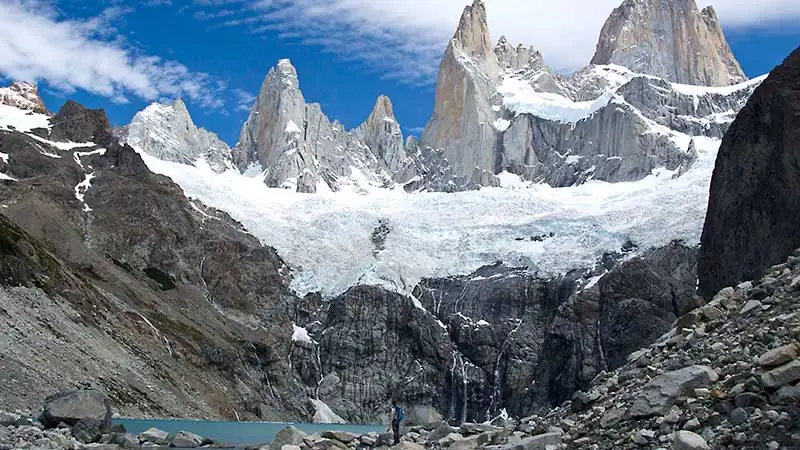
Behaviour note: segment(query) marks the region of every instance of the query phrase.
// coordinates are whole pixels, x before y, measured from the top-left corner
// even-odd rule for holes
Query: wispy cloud
[[[236,88],[233,92],[237,105],[236,109],[239,111],[250,111],[253,104],[257,97],[251,93],[241,89]]]
[[[152,100],[182,96],[206,108],[220,108],[223,104],[221,93],[225,88],[224,84],[205,73],[193,72],[181,63],[142,53],[127,43],[114,26],[114,22],[129,11],[125,8],[116,6],[108,8],[98,16],[85,19],[65,19],[45,2],[37,0],[2,0],[0,4],[0,73],[7,78],[46,82],[53,88],[69,93],[79,89],[108,98],[119,103],[126,103],[131,96]]]
[[[355,60],[389,78],[412,84],[428,84],[434,81],[442,53],[457,24],[460,13],[470,0],[415,0],[393,1],[356,0],[194,0],[195,7],[238,9],[237,17],[220,20],[214,27],[243,27],[250,33],[279,32],[279,37],[322,48],[347,60]],[[490,26],[496,41],[503,33],[512,41],[534,46],[540,50],[551,67],[562,72],[576,70],[586,65],[592,56],[601,27],[610,13],[623,0],[486,0]],[[796,0],[763,0],[759,2],[746,2],[739,0],[718,0],[713,3],[725,28],[766,27],[773,23],[800,18],[800,3]]]

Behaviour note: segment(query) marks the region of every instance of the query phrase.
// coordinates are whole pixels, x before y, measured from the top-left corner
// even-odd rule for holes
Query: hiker
[[[397,400],[393,398],[392,403],[392,417],[391,426],[394,437],[394,444],[396,445],[400,443],[400,433],[399,429],[401,421],[404,419],[404,412],[403,408],[399,406]]]

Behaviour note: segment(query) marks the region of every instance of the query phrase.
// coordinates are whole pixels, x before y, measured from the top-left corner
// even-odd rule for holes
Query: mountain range
[[[235,148],[207,144],[208,133],[194,130],[182,101],[171,105],[153,105],[137,115],[127,127],[127,143],[164,160],[193,163],[199,151],[216,160],[217,171],[233,165],[241,172],[260,171],[267,185],[306,192],[340,190],[345,186],[403,187],[408,191],[457,191],[500,185],[497,175],[508,171],[524,180],[559,187],[577,185],[593,179],[612,182],[641,180],[655,169],[686,171],[695,157],[683,135],[720,138],[759,81],[749,83],[732,54],[712,7],[699,11],[693,0],[677,2],[631,0],[615,9],[604,26],[591,65],[569,76],[555,73],[546,65],[543,55],[532,46],[512,45],[504,36],[493,46],[483,1],[478,0],[464,10],[455,33],[447,47],[440,66],[433,113],[419,140],[409,136],[405,141],[389,98],[379,97],[370,116],[356,129],[348,130],[325,115],[319,104],[307,103],[301,91],[299,75],[289,60],[282,60],[267,74]],[[654,24],[670,23],[664,30]]]
[[[737,176],[744,168],[773,189],[792,195],[749,164],[776,164],[786,185],[793,186],[792,160],[770,154],[789,145],[760,136],[767,126],[739,124],[739,112],[775,127],[790,119],[781,87],[800,77],[791,68],[747,81],[731,53],[712,8],[699,10],[693,0],[625,0],[604,25],[592,64],[570,76],[554,73],[534,47],[491,40],[483,1],[466,6],[441,63],[433,115],[419,139],[404,138],[388,97],[379,97],[370,116],[352,131],[329,119],[318,104],[306,103],[296,69],[285,59],[269,71],[233,149],[209,131],[196,126],[183,102],[149,105],[124,127],[112,128],[103,110],[89,110],[70,100],[55,115],[47,111],[31,82],[0,89],[0,321],[4,375],[0,380],[0,400],[11,408],[33,408],[50,390],[89,385],[105,391],[122,415],[370,423],[384,422],[388,398],[397,395],[408,408],[409,423],[479,422],[509,415],[522,417],[560,405],[598,376],[625,364],[629,354],[652,342],[717,291],[783,259],[797,246],[791,222],[777,213],[773,196],[751,195],[753,185]],[[762,227],[769,254],[741,232],[750,223]],[[743,248],[748,259],[735,268],[728,260]],[[758,147],[756,163],[736,152]],[[708,204],[717,219],[705,221]]]

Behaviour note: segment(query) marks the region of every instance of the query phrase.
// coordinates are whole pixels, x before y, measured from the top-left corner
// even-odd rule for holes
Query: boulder
[[[202,445],[204,439],[200,436],[196,434],[190,432],[184,431],[179,431],[172,440],[169,447],[180,448],[196,448]]]
[[[441,422],[428,437],[428,441],[437,441],[457,431],[458,430],[451,426],[446,422]]]
[[[6,427],[11,426],[16,423],[16,421],[20,419],[19,415],[4,411],[0,411],[0,427]]]
[[[718,375],[709,367],[696,365],[659,375],[649,382],[642,390],[629,411],[630,415],[635,418],[652,416],[659,414],[666,414],[674,404],[678,397],[692,394],[695,388],[710,387],[711,383],[718,381]]]
[[[152,427],[143,432],[138,435],[139,441],[151,443],[159,445],[164,445],[168,444],[168,439],[169,433],[165,431]]]
[[[479,440],[480,436],[474,435],[461,440],[457,440],[448,448],[451,450],[474,450],[481,447]]]
[[[690,431],[682,430],[674,434],[673,445],[674,450],[710,450],[710,447],[705,440],[699,435]]]
[[[369,435],[362,435],[359,440],[362,446],[371,447],[375,446],[377,441],[377,437],[372,435],[367,434]]]
[[[119,446],[124,449],[139,449],[142,447],[138,439],[134,436],[128,433],[114,433],[111,442]]]
[[[789,363],[762,374],[761,379],[762,385],[768,388],[776,388],[788,385],[796,381],[800,380],[800,360],[795,360]]]
[[[503,429],[487,424],[465,423],[460,426],[460,434],[467,436],[486,432],[495,431],[500,431]]]
[[[71,432],[75,439],[84,444],[97,442],[102,435],[104,429],[103,424],[100,420],[93,418],[85,418],[80,420],[72,427]]]
[[[398,444],[393,446],[392,447],[393,450],[423,450],[426,448],[421,445],[416,443],[406,441],[402,441]]]
[[[342,431],[324,431],[321,436],[328,439],[334,439],[346,444],[353,442],[357,437],[351,433],[346,432]]]
[[[73,426],[83,419],[95,419],[100,422],[102,430],[111,426],[112,413],[109,399],[105,394],[97,390],[78,390],[59,393],[46,398],[40,420],[43,425],[48,428],[55,428],[62,422]]]
[[[284,428],[276,434],[273,440],[269,445],[269,450],[281,450],[283,445],[299,445],[303,444],[304,438],[308,436],[306,433],[291,425]]]
[[[800,405],[800,386],[784,386],[779,389],[771,398],[772,403],[779,405],[784,405],[788,406],[793,405]]]
[[[562,435],[559,433],[551,432],[523,439],[520,443],[510,443],[503,447],[502,450],[545,450],[550,446],[556,446],[562,444]]]
[[[761,355],[758,362],[763,367],[773,367],[782,365],[794,359],[798,354],[798,345],[793,343],[773,349]]]
[[[394,441],[393,433],[382,433],[377,437],[376,441],[375,446],[379,447],[392,445]]]

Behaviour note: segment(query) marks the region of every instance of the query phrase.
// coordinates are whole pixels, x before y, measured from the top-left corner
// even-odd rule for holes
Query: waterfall
[[[500,365],[511,338],[517,332],[524,322],[524,319],[517,319],[518,322],[515,328],[511,330],[504,340],[497,357],[493,373],[493,378],[492,382],[493,386],[492,393],[490,397],[490,402],[486,414],[487,420],[491,420],[494,409],[501,403],[501,400]]]
[[[469,385],[468,374],[468,370],[471,363],[464,358],[457,350],[453,350],[452,356],[453,360],[450,370],[451,389],[450,390],[450,406],[451,418],[462,423],[467,422],[469,398],[468,383]]]

